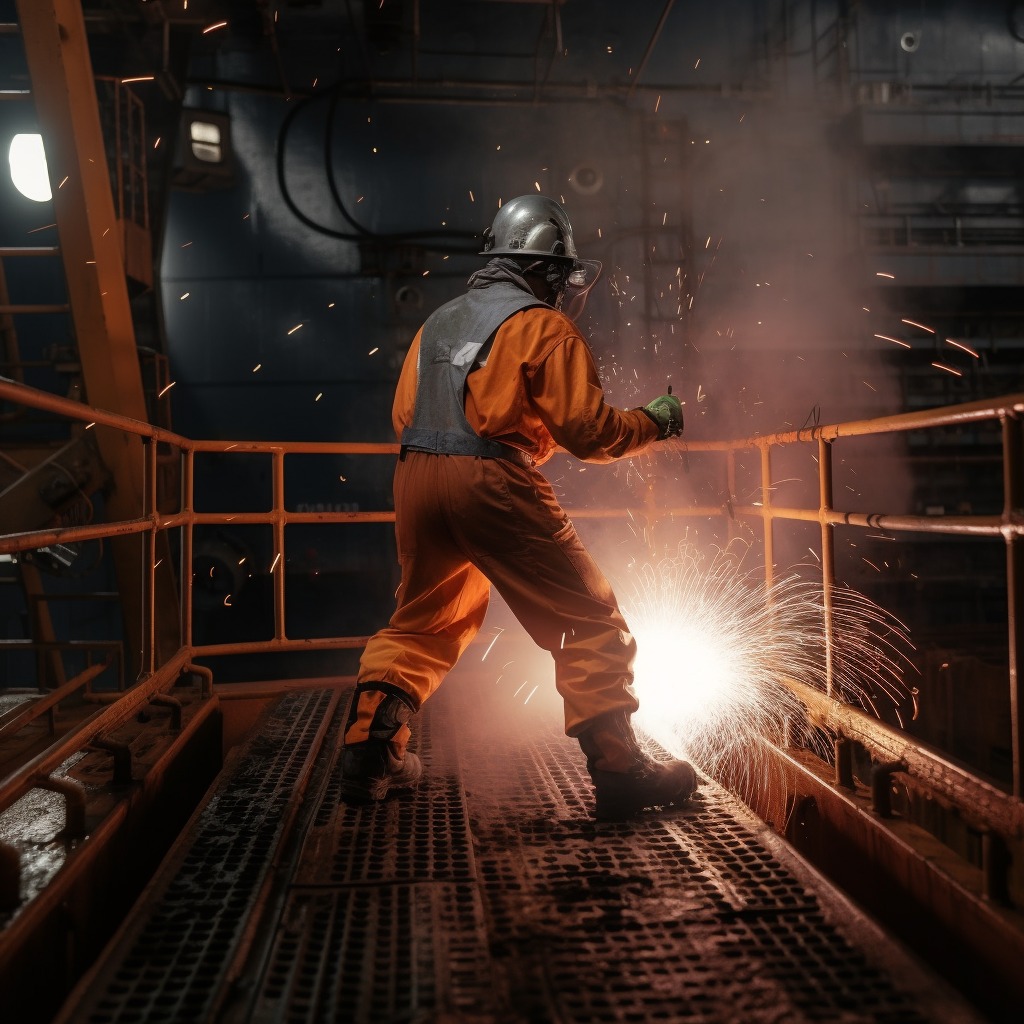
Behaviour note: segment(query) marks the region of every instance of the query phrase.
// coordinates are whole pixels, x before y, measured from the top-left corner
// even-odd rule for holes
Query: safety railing
[[[912,740],[910,736],[840,701],[832,689],[832,666],[827,664],[825,693],[793,682],[792,687],[818,720],[898,767],[909,782],[939,793],[979,829],[1010,841],[1024,837],[1020,655],[1024,639],[1019,613],[1024,582],[1024,533],[1021,416],[1024,412],[1024,393],[994,400],[727,441],[679,441],[664,445],[655,459],[685,451],[723,459],[729,497],[726,502],[660,507],[661,516],[761,522],[766,583],[771,587],[775,570],[776,532],[784,522],[815,523],[819,531],[827,660],[834,648],[832,609],[836,583],[834,529],[840,526],[896,534],[922,533],[996,538],[1005,542],[1008,619],[1009,698],[1012,738],[1012,791],[1010,795]],[[117,718],[121,720],[200,658],[247,653],[360,648],[366,636],[292,637],[286,633],[286,525],[393,522],[393,511],[289,511],[285,506],[285,462],[290,455],[386,455],[398,452],[394,443],[196,441],[155,426],[40,392],[11,381],[0,380],[0,400],[63,416],[89,427],[105,427],[140,436],[146,467],[145,506],[134,519],[0,535],[0,554],[14,555],[58,543],[136,536],[148,549],[140,585],[144,623],[141,680],[73,739],[64,740],[44,762],[55,767],[71,742],[82,744]],[[834,505],[834,444],[848,438],[893,434],[995,421],[1001,426],[1004,506],[999,514],[913,515],[844,511]],[[193,531],[199,526],[230,523],[269,526],[272,534],[273,637],[238,643],[195,644],[193,637]],[[198,512],[195,506],[195,458],[203,453],[264,454],[271,462],[271,500],[266,511]],[[156,635],[159,614],[154,579],[158,534],[180,530],[178,651],[158,665]],[[816,447],[818,501],[791,507],[774,503],[773,454],[793,444]],[[162,450],[174,452],[181,464],[180,500],[172,511],[160,511],[156,494]],[[758,501],[743,505],[736,498],[738,460],[752,453],[759,459]],[[630,516],[628,508],[589,508],[570,512],[577,519]],[[24,779],[0,786],[0,811],[24,788]],[[837,747],[837,779],[848,774],[840,743]],[[43,761],[29,768],[37,777]]]

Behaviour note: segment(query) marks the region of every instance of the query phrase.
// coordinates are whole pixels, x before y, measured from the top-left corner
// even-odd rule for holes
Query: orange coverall
[[[565,733],[577,736],[591,719],[615,710],[636,711],[638,704],[631,686],[636,647],[606,577],[583,546],[545,477],[535,467],[549,459],[558,445],[586,462],[607,462],[639,452],[658,438],[658,426],[640,410],[617,410],[606,403],[592,354],[571,319],[546,306],[519,310],[500,326],[486,362],[468,375],[464,414],[477,434],[516,447],[535,463],[406,450],[397,464],[394,483],[397,547],[402,573],[395,611],[388,625],[369,640],[361,659],[358,683],[386,682],[409,694],[417,709],[436,689],[482,626],[492,583],[535,642],[554,656],[556,686],[565,703]],[[392,409],[396,434],[412,423],[417,384],[418,333],[405,359]],[[374,707],[360,705],[360,719],[346,737],[347,743],[362,740]],[[393,741],[402,750],[410,734],[404,725]]]

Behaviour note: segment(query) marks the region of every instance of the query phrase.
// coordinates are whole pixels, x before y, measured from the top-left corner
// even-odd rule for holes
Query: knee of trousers
[[[613,624],[592,625],[588,624],[567,631],[559,649],[553,652],[557,663],[568,665],[580,661],[600,664],[605,671],[619,667],[623,672],[631,673],[637,650],[637,644],[631,633]]]

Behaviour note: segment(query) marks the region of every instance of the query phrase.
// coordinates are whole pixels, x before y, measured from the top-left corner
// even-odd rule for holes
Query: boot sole
[[[341,778],[340,787],[340,795],[347,803],[370,803],[382,801],[390,790],[413,788],[420,782],[422,775],[422,766],[417,757],[414,764],[408,764],[402,772],[377,778]],[[409,760],[416,755],[408,755]]]

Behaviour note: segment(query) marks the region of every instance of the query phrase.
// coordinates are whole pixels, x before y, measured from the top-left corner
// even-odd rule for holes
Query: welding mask
[[[552,304],[574,320],[581,314],[589,291],[597,281],[601,268],[600,262],[578,260],[570,222],[563,208],[552,199],[539,195],[524,195],[505,203],[497,213],[491,226],[484,231],[483,256],[539,257],[533,264],[521,260],[525,272],[543,272],[552,292]]]
[[[602,265],[599,261],[577,259],[573,264],[566,278],[564,287],[556,307],[574,321],[582,314],[589,292],[600,276]]]

